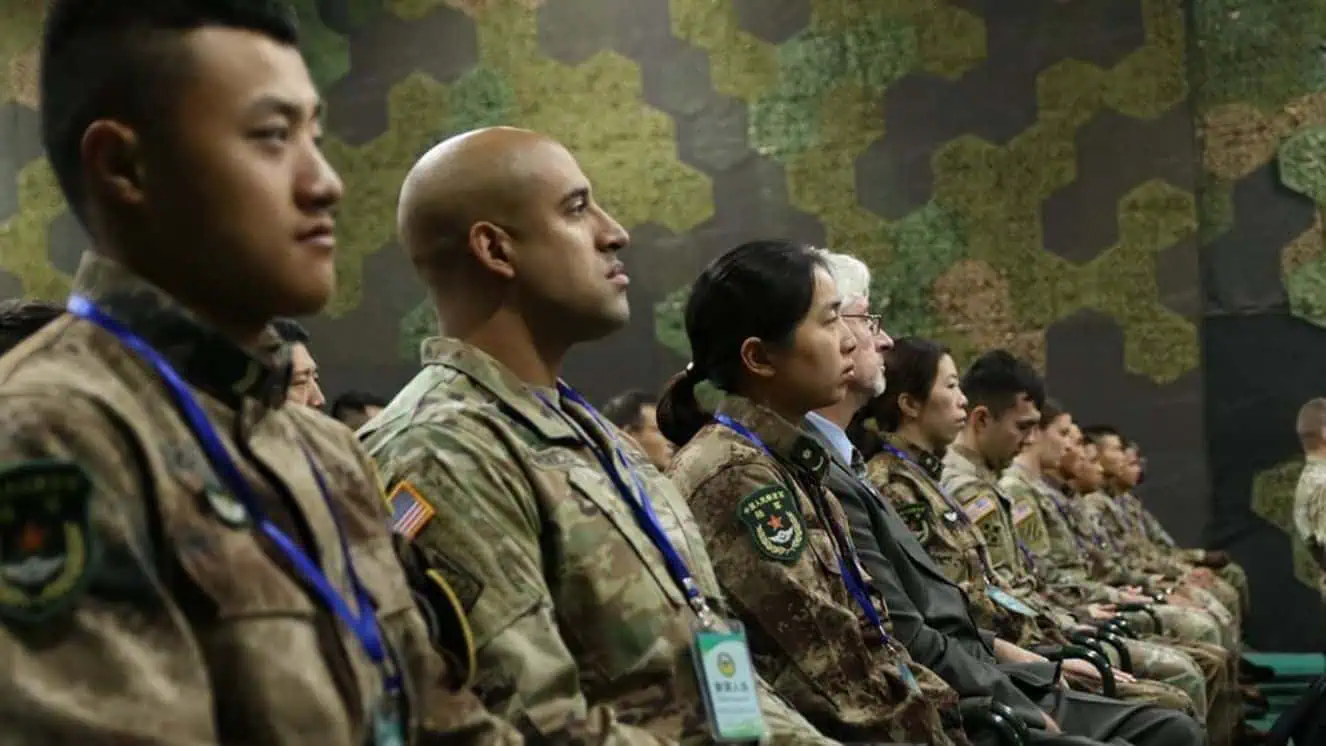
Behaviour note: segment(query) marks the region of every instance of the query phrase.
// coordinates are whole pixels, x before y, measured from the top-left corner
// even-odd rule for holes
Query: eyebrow
[[[308,112],[307,108],[299,103],[290,99],[268,94],[259,98],[248,107],[249,115],[261,115],[273,113],[292,119],[304,119]],[[324,102],[320,99],[316,99],[313,104],[311,118],[315,120],[320,119],[324,112]]]
[[[566,205],[579,199],[589,200],[590,190],[588,186],[580,186],[570,191],[560,200],[560,204]]]

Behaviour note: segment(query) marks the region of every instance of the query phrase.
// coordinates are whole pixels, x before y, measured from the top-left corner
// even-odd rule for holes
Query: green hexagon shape
[[[1286,139],[1280,146],[1277,157],[1281,182],[1290,189],[1311,199],[1318,204],[1326,204],[1326,126],[1311,126],[1299,130]]]
[[[1317,578],[1320,572],[1293,526],[1293,506],[1294,494],[1298,479],[1304,465],[1301,458],[1295,458],[1258,473],[1254,478],[1251,506],[1255,514],[1284,531],[1293,545],[1294,573],[1296,579],[1310,588],[1317,588]]]

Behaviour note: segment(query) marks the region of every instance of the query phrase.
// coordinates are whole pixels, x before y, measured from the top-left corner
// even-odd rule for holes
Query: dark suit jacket
[[[818,430],[806,428],[826,445],[832,459],[827,485],[841,503],[851,525],[852,536],[861,561],[887,605],[894,635],[908,650],[913,659],[935,672],[963,697],[990,697],[1012,708],[1029,726],[1043,727],[1043,711],[1036,700],[1054,699],[1058,672],[1057,664],[998,664],[993,653],[993,634],[979,630],[970,614],[966,594],[943,575],[888,501],[852,472]]]

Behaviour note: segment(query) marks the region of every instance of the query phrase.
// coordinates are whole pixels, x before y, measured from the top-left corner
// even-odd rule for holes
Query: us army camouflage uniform
[[[1049,593],[1036,573],[1039,563],[1019,540],[1012,524],[1011,500],[998,489],[997,476],[973,453],[956,445],[949,448],[944,457],[940,485],[962,508],[970,522],[981,532],[990,548],[991,567],[995,575],[1014,588],[1021,600],[1048,610],[1064,630],[1081,626],[1087,620],[1084,612],[1079,616]],[[1118,694],[1121,699],[1149,702],[1197,713],[1197,703],[1206,701],[1204,676],[1193,661],[1177,651],[1139,640],[1127,640],[1126,644],[1133,662],[1137,682],[1119,683]]]
[[[111,335],[89,322],[66,315],[0,360],[0,518],[35,544],[5,551],[6,572],[0,582],[0,658],[7,662],[0,697],[5,744],[135,743],[144,745],[245,744],[363,746],[369,738],[370,715],[383,700],[382,677],[350,630],[313,596],[285,559],[252,525],[242,505],[220,481],[151,366]],[[352,598],[337,518],[358,575],[375,603],[387,640],[404,673],[409,731],[451,732],[449,743],[520,743],[519,735],[484,711],[475,696],[450,691],[468,672],[449,670],[435,653],[393,550],[382,499],[371,465],[345,428],[309,408],[284,404],[290,373],[288,353],[269,330],[250,355],[196,321],[169,298],[109,260],[88,254],[78,271],[73,288],[158,350],[187,383],[235,462],[278,526],[320,564],[342,597]],[[46,582],[19,584],[11,570],[35,561],[56,562]],[[332,503],[323,500],[311,466],[322,473]]]
[[[1118,603],[1122,600],[1118,589],[1091,579],[1087,570],[1087,543],[1078,537],[1070,522],[1072,518],[1053,485],[1015,463],[1001,476],[1000,489],[1013,500],[1016,532],[1036,557],[1044,579],[1069,601],[1077,604]],[[1205,718],[1213,745],[1230,742],[1238,725],[1241,700],[1227,652],[1217,644],[1191,643],[1147,634],[1145,642],[1172,647],[1197,667],[1197,671],[1175,670],[1163,679],[1185,690],[1197,706],[1198,717]],[[1139,629],[1151,622],[1149,613],[1137,612],[1128,616],[1130,626]],[[1021,522],[1016,520],[1019,505],[1027,505],[1040,517],[1039,525],[1025,516]],[[1178,661],[1181,668],[1186,669],[1185,661]]]
[[[1058,646],[1069,644],[1063,631],[1076,621],[1035,595],[1022,594],[995,571],[983,535],[963,509],[938,486],[942,463],[937,457],[891,433],[885,436],[887,447],[867,463],[867,477],[875,487],[892,501],[914,534],[949,578],[967,593],[977,625],[995,632],[998,637],[1023,647]],[[1183,690],[1158,682],[1139,681],[1133,684],[1119,683],[1117,692],[1122,698],[1159,704],[1194,713],[1197,706]],[[1001,592],[1015,596],[1025,608],[1016,609],[995,599]]]
[[[1155,517],[1136,496],[1130,493],[1124,493],[1115,498],[1135,525],[1140,538],[1148,542],[1162,555],[1168,555],[1187,568],[1195,567],[1205,559],[1207,552],[1203,549],[1181,549]],[[1213,571],[1220,580],[1209,588],[1233,614],[1240,624],[1249,607],[1249,592],[1246,575],[1239,565],[1231,562],[1222,568]]]
[[[955,721],[957,694],[936,675],[910,659],[905,648],[893,641],[882,641],[844,585],[836,537],[847,537],[846,520],[835,497],[822,486],[830,460],[817,441],[771,412],[739,397],[727,396],[718,409],[753,432],[775,456],[718,422],[708,425],[676,455],[668,472],[691,506],[712,555],[719,581],[748,632],[757,668],[805,717],[829,735],[852,741],[883,741],[947,745],[969,743]],[[867,577],[865,586],[882,618],[887,612]],[[909,688],[901,667],[906,665],[919,684],[919,691]],[[848,561],[855,563],[855,551],[846,538]]]
[[[1086,565],[1088,573],[1097,581],[1113,586],[1138,586],[1150,594],[1158,590],[1147,574],[1129,568],[1123,561],[1123,550],[1114,546],[1112,539],[1090,528],[1082,510],[1083,501],[1065,486],[1058,486],[1045,482],[1049,488],[1046,492],[1054,505],[1062,510],[1055,511],[1045,510],[1045,515],[1052,518],[1056,513],[1063,518],[1062,526],[1073,533],[1079,546],[1085,547],[1088,559]],[[1215,618],[1205,611],[1172,604],[1159,604],[1152,607],[1162,623],[1166,637],[1184,641],[1221,646],[1222,628]],[[1130,624],[1137,622],[1141,630],[1154,631],[1149,619],[1141,619],[1137,613],[1128,615]],[[1051,528],[1051,537],[1056,534]]]
[[[1175,592],[1196,602],[1220,624],[1221,644],[1233,653],[1239,650],[1239,629],[1233,614],[1214,596],[1185,577],[1190,568],[1156,556],[1153,548],[1130,529],[1129,520],[1114,499],[1102,491],[1078,497],[1079,512],[1088,531],[1103,536],[1120,559],[1136,572],[1173,578],[1178,582]]]
[[[1294,525],[1299,537],[1309,549],[1320,570],[1318,578],[1319,590],[1326,599],[1326,457],[1309,456],[1296,486],[1293,510]]]
[[[693,521],[675,489],[620,433],[587,409],[551,390],[531,388],[481,350],[454,340],[432,339],[423,343],[423,371],[359,434],[377,461],[393,505],[396,531],[414,544],[437,571],[450,580],[470,617],[478,655],[478,691],[489,707],[515,723],[535,741],[563,731],[619,743],[711,742],[690,655],[691,630],[697,619],[665,563],[592,449],[609,454],[629,484],[636,474],[677,549],[717,610],[724,607],[701,543],[680,529]],[[831,743],[767,689],[762,704],[772,744]]]

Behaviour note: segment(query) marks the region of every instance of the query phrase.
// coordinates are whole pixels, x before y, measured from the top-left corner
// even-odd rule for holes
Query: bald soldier
[[[453,585],[472,622],[479,672],[476,687],[487,706],[515,723],[535,742],[555,732],[573,732],[600,744],[713,743],[719,735],[750,740],[767,733],[776,744],[832,744],[756,681],[745,691],[718,691],[719,708],[707,712],[702,688],[716,682],[692,661],[692,652],[722,638],[746,655],[743,638],[726,628],[726,609],[692,514],[670,483],[629,440],[558,376],[565,356],[574,347],[619,330],[629,319],[628,278],[620,256],[629,235],[594,199],[590,183],[569,151],[543,135],[510,127],[466,133],[439,144],[414,165],[402,187],[397,222],[403,243],[429,291],[446,337],[423,343],[423,369],[384,411],[361,429],[360,436],[376,459],[390,495],[395,531]]]
[[[298,48],[292,12],[272,1],[57,0],[48,7],[40,67],[43,142],[62,192],[94,242],[75,275],[68,314],[49,323],[0,359],[0,655],[0,717],[5,745],[392,746],[417,742],[421,730],[447,744],[520,743],[519,735],[459,688],[468,671],[443,666],[396,557],[373,466],[344,427],[308,408],[286,405],[290,356],[269,325],[273,316],[315,313],[334,288],[333,210],[343,185],[318,148],[320,100]],[[452,606],[429,615],[464,639],[463,617]]]

